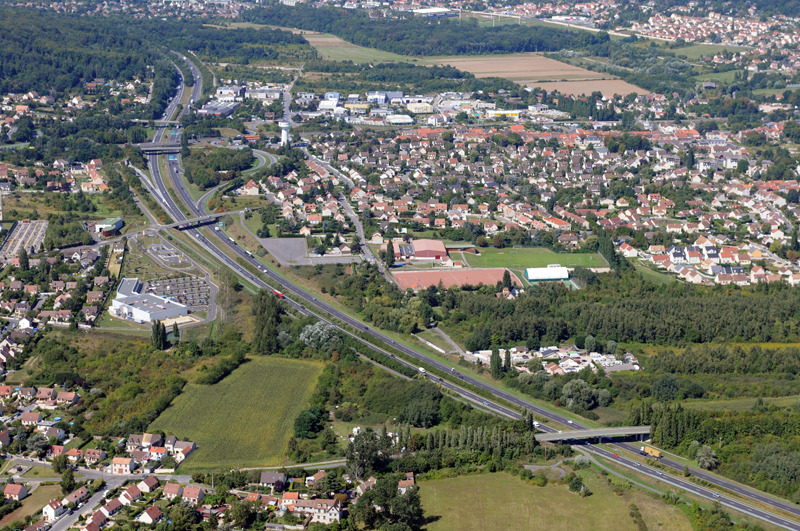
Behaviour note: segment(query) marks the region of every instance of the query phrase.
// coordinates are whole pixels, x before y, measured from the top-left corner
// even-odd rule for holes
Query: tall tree
[[[173,341],[178,342],[180,339],[180,334],[178,326],[176,322],[174,322],[172,327]]]
[[[27,251],[23,247],[19,253],[19,268],[26,272],[29,268],[29,259]]]
[[[496,349],[492,349],[492,354],[490,360],[490,365],[491,373],[494,378],[500,378],[502,371],[502,364],[501,359],[499,353]]]
[[[283,312],[283,308],[276,296],[272,293],[263,289],[258,292],[253,308],[253,313],[255,317],[255,335],[253,343],[256,353],[263,355],[270,355],[279,351],[279,344],[277,339],[278,333],[278,326],[280,323],[280,317]]]
[[[72,492],[75,488],[75,483],[74,474],[71,468],[67,467],[62,474],[62,478],[60,484],[63,494],[68,494]]]
[[[512,283],[509,270],[505,269],[503,275],[503,280],[502,278],[503,287],[506,288],[510,289],[512,287]]]
[[[155,349],[160,350],[164,350],[167,345],[166,336],[166,332],[165,327],[161,321],[155,320],[153,323],[151,331],[151,344]]]

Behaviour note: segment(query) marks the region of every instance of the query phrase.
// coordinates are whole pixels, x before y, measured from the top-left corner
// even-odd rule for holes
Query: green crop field
[[[557,264],[565,266],[607,267],[606,261],[598,253],[584,254],[555,253],[545,248],[521,248],[517,249],[509,248],[498,249],[490,247],[480,249],[480,256],[464,253],[465,258],[472,268],[484,268],[505,267],[518,269],[532,267],[545,267],[551,264]]]
[[[288,441],[292,435],[294,419],[306,406],[323,366],[319,363],[268,357],[260,357],[248,361],[219,383],[211,386],[188,384],[183,393],[149,427],[150,431],[162,430],[167,434],[195,442],[198,448],[182,467],[181,471],[207,470],[214,468],[280,465],[285,455]]]
[[[506,473],[488,474],[419,482],[424,512],[429,523],[426,527],[429,531],[446,531],[519,530],[571,531],[578,529],[625,531],[637,529],[629,516],[626,502],[597,480],[594,473],[581,473],[593,492],[592,496],[582,499],[576,494],[570,493],[566,485],[549,485],[543,488],[530,485]],[[465,499],[469,505],[466,511]]]

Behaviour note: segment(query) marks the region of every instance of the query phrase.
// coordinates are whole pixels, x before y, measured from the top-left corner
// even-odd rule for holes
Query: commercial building
[[[118,217],[114,218],[108,218],[103,220],[99,222],[95,225],[95,232],[101,232],[105,236],[112,236],[119,230],[123,227],[124,223],[122,219]]]
[[[241,104],[238,102],[209,102],[196,112],[197,114],[204,115],[226,117],[230,116]]]
[[[406,115],[388,115],[385,120],[387,124],[392,125],[413,125],[414,121],[410,116]]]
[[[137,279],[126,278],[122,280],[118,289],[116,298],[112,301],[112,306],[110,310],[114,315],[131,319],[142,322],[151,322],[155,320],[162,320],[188,315],[188,307],[161,297],[149,293],[141,294],[141,285]]]
[[[527,268],[525,271],[525,278],[529,281],[534,282],[557,281],[565,281],[569,279],[569,271],[567,268],[557,264],[551,264],[544,268]]]
[[[408,103],[406,106],[409,112],[416,114],[433,114],[433,106],[428,103]]]

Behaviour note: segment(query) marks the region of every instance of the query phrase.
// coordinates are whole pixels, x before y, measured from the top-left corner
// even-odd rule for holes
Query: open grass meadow
[[[584,254],[555,253],[546,248],[507,248],[499,249],[490,247],[480,249],[480,256],[464,253],[466,259],[472,268],[487,268],[502,267],[520,269],[531,267],[545,267],[551,264],[557,264],[569,267],[579,266],[600,268],[608,266],[605,260],[598,253]]]
[[[570,493],[566,485],[533,486],[505,473],[477,475],[419,482],[424,512],[429,523],[426,527],[429,531],[448,531],[521,530],[572,531],[578,529],[601,531],[634,531],[637,527],[628,515],[628,508],[625,500],[615,495],[611,489],[598,480],[593,472],[581,473],[592,490],[593,495],[583,499],[575,493]],[[469,509],[465,510],[464,500],[469,500]]]
[[[694,409],[716,411],[743,411],[752,410],[757,402],[757,398],[741,398],[739,399],[701,400],[685,400],[680,404],[687,409]],[[792,395],[783,397],[771,398],[767,397],[763,398],[764,406],[774,405],[777,407],[785,407],[796,406],[800,400],[800,395]]]
[[[53,499],[62,497],[61,489],[59,485],[48,485],[39,487],[26,498],[22,500],[22,506],[8,514],[0,521],[0,526],[6,526],[18,520],[23,520],[28,516],[33,515],[41,511],[42,507],[49,503]]]
[[[668,275],[641,265],[634,265],[637,272],[641,273],[644,279],[656,285],[665,285],[677,282],[677,278],[674,276]]]
[[[676,49],[670,50],[678,56],[685,55],[690,61],[699,59],[704,56],[712,56],[724,50],[727,50],[733,53],[751,48],[708,44],[698,44]]]
[[[355,45],[333,35],[307,32],[303,35],[324,60],[341,61],[350,60],[356,63],[395,62],[412,62],[422,64],[429,64],[426,60],[414,57],[400,55],[376,49],[368,48]]]
[[[248,361],[219,383],[211,386],[188,384],[181,395],[150,425],[149,430],[160,430],[197,443],[198,449],[181,467],[181,471],[193,471],[232,467],[279,465],[284,462],[288,440],[292,436],[295,417],[306,407],[323,365],[318,363],[269,357],[259,357]]]

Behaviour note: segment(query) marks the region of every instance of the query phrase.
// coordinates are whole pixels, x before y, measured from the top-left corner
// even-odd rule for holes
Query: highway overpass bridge
[[[191,228],[208,224],[219,218],[229,215],[234,216],[238,215],[246,210],[238,210],[236,211],[229,211],[201,216],[185,220],[162,226],[162,228],[178,228],[182,229]]]
[[[619,437],[632,437],[649,436],[650,432],[650,426],[633,426],[631,427],[603,428],[597,429],[575,430],[547,433],[539,433],[534,437],[541,442],[550,442],[563,441],[573,439],[589,439]]]
[[[147,143],[136,144],[145,154],[175,154],[180,152],[181,148],[180,143],[174,142],[151,142]]]

